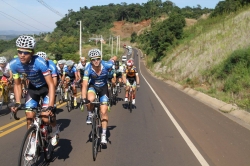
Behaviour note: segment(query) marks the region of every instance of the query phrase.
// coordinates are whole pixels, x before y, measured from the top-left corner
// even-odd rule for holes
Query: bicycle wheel
[[[23,141],[21,145],[20,154],[19,152],[18,166],[25,166],[38,165],[37,163],[40,159],[41,143],[40,135],[39,133],[38,140],[36,146],[36,150],[32,160],[29,161],[25,158],[28,151],[30,147],[31,138],[34,133],[36,133],[36,128],[34,127],[32,127],[28,129],[24,137]]]
[[[67,107],[69,113],[72,109],[72,99],[71,94],[69,91],[67,95],[69,96],[67,96],[68,98],[67,103]]]
[[[99,144],[98,143],[99,137],[100,139],[99,132],[99,120],[96,115],[93,115],[92,120],[92,148],[93,160],[95,161],[97,156],[98,148]]]
[[[46,139],[48,140],[44,141],[45,145],[44,152],[44,157],[46,162],[50,162],[51,161],[54,150],[54,146],[52,145],[50,140],[52,139]]]
[[[62,88],[59,88],[59,91],[57,93],[57,99],[60,105],[61,104],[63,103],[63,95]]]

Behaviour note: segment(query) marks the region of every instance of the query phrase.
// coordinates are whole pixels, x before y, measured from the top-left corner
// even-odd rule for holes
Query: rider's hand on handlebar
[[[53,111],[51,110],[55,109],[51,106],[47,107],[46,111],[46,115],[49,116],[54,116]]]
[[[137,84],[137,88],[140,88],[140,84]]]
[[[85,98],[84,98],[82,99],[81,100],[82,105],[83,104],[87,104],[91,102]]]
[[[15,103],[15,104],[12,108],[11,106],[11,111],[15,113],[16,113],[21,106],[21,104],[19,103]]]

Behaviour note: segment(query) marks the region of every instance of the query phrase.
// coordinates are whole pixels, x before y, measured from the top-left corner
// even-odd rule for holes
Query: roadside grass
[[[159,77],[177,82],[186,87],[190,87],[197,90],[228,103],[236,104],[239,107],[249,111],[250,107],[250,49],[250,29],[250,7],[245,7],[238,12],[198,21],[195,25],[185,28],[185,36],[178,46],[168,51],[165,56],[160,62],[153,64],[152,57],[147,56],[147,66]]]

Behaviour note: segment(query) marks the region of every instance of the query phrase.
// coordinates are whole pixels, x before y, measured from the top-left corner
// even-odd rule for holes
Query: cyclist
[[[43,121],[48,124],[52,125],[52,131],[53,135],[52,136],[51,143],[54,147],[58,142],[58,138],[59,138],[58,134],[59,130],[56,124],[55,114],[52,112],[55,98],[55,87],[50,72],[49,68],[44,59],[38,56],[34,55],[34,50],[36,43],[35,39],[30,36],[19,36],[16,41],[16,45],[18,53],[19,58],[13,59],[10,63],[10,67],[13,74],[14,81],[15,105],[11,107],[11,111],[16,112],[20,108],[21,98],[21,82],[19,74],[24,72],[29,80],[29,86],[25,101],[25,107],[27,108],[26,113],[27,124],[27,128],[30,128],[32,121],[35,117],[35,113],[32,110],[32,108],[36,108],[38,104],[40,97],[42,97],[44,102],[43,101],[43,106],[47,111],[41,113]],[[36,140],[34,135],[31,140],[31,146],[29,150],[26,155],[26,160],[32,160],[34,155]],[[49,122],[48,116],[52,116],[53,122]]]
[[[58,81],[57,77],[58,71],[57,73],[57,68],[55,64],[52,60],[48,60],[47,55],[45,52],[37,52],[36,55],[38,55],[38,56],[43,58],[47,64],[51,72],[51,76],[52,76],[55,87],[57,86],[57,81]]]
[[[74,62],[72,60],[68,60],[67,62],[66,60],[66,65],[63,70],[62,82],[63,84],[64,83],[64,87],[65,91],[65,97],[64,97],[67,101],[67,94],[68,88],[67,84],[70,83],[73,91],[74,99],[74,107],[78,106],[77,105],[77,99],[76,101],[77,94],[77,90],[75,84],[76,82],[77,84],[78,79],[77,70],[75,66],[74,67]],[[65,84],[64,81],[65,79],[66,83]]]
[[[86,123],[91,125],[91,121],[92,115],[93,105],[88,103],[95,100],[97,92],[99,95],[101,104],[100,107],[102,130],[101,143],[107,144],[106,135],[106,133],[108,121],[108,117],[107,113],[108,107],[108,94],[107,79],[108,71],[113,65],[117,58],[116,56],[112,57],[109,61],[102,61],[101,58],[101,51],[98,49],[92,49],[88,51],[88,55],[90,59],[91,60],[90,65],[87,66],[85,70],[84,75],[82,86],[82,98],[81,102],[84,104],[87,104],[87,109],[89,113]]]
[[[66,60],[62,59],[64,60],[59,60],[56,67],[57,67],[58,77],[59,75],[59,80],[63,79],[62,78],[63,72],[63,70],[66,65],[65,66]]]
[[[57,74],[58,74],[56,66],[53,61],[48,59],[47,56],[48,55],[44,52],[38,52],[35,54],[44,59],[48,66],[50,70],[53,81],[55,88],[57,87],[58,81]],[[55,100],[54,106],[56,109],[56,97]]]
[[[116,61],[115,64],[115,71],[114,69],[116,76],[117,82],[117,86],[121,86],[122,84],[122,74],[124,70],[122,66],[121,67],[119,61]]]
[[[123,82],[126,83],[126,88],[125,97],[124,101],[127,102],[128,100],[128,92],[130,88],[131,84],[132,85],[133,95],[132,94],[133,101],[132,99],[132,104],[135,104],[135,100],[136,90],[135,92],[136,84],[138,89],[140,87],[139,82],[139,78],[138,73],[135,66],[134,67],[134,63],[133,59],[129,59],[126,64],[127,66],[124,72],[123,77]]]
[[[12,82],[12,72],[11,72],[9,63],[7,63],[7,59],[4,57],[0,57],[0,71],[1,81],[8,82],[6,81]]]

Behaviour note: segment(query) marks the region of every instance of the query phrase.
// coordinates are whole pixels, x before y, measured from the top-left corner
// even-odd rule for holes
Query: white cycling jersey
[[[64,65],[62,69],[60,68],[58,64],[57,64],[56,68],[57,67],[58,74],[63,74],[63,68],[67,65]]]
[[[77,70],[85,70],[85,69],[90,62],[87,62],[84,67],[80,61],[77,66]]]
[[[10,67],[8,62],[7,64],[4,68],[0,67],[0,76],[10,77]]]

